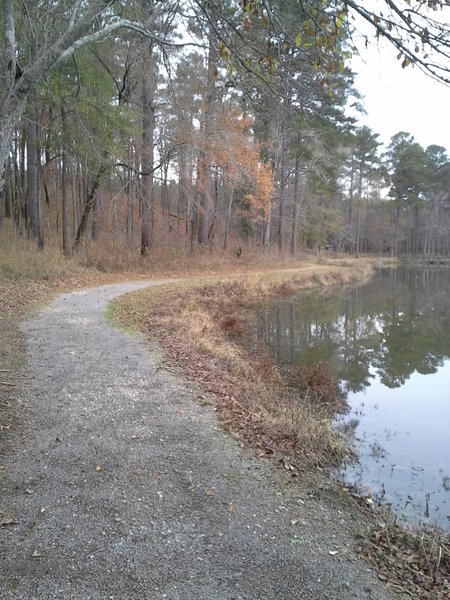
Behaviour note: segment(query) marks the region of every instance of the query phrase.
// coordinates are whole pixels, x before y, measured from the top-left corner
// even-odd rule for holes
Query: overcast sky
[[[400,131],[410,132],[420,144],[425,147],[431,144],[443,145],[450,154],[450,87],[436,82],[424,74],[416,67],[401,68],[401,62],[396,59],[398,52],[387,43],[376,42],[372,34],[372,40],[367,49],[361,48],[361,56],[352,58],[351,68],[357,73],[355,86],[364,97],[363,103],[368,114],[360,118],[360,123],[368,126],[374,131],[380,134],[380,141],[388,143],[392,135]]]

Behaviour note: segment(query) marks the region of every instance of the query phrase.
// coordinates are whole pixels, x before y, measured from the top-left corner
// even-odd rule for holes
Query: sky
[[[444,146],[450,154],[450,87],[434,81],[423,73],[416,67],[401,68],[401,62],[396,59],[398,52],[386,42],[377,42],[372,35],[368,48],[361,47],[360,54],[352,59],[351,68],[357,73],[355,87],[364,97],[362,102],[368,114],[358,118],[360,125],[366,125],[380,135],[380,141],[387,144],[394,133],[401,131],[410,132],[423,147],[433,144]]]

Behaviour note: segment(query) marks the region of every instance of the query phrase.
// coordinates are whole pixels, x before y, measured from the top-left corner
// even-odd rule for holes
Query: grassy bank
[[[319,364],[309,368],[301,367],[294,373],[281,374],[264,348],[253,351],[241,342],[248,333],[246,313],[278,298],[286,298],[302,289],[313,289],[316,295],[332,293],[335,287],[363,281],[371,276],[375,261],[346,260],[318,265],[306,265],[297,273],[277,273],[222,279],[212,278],[182,282],[176,285],[144,290],[118,299],[110,308],[110,316],[123,327],[141,331],[149,338],[159,340],[170,365],[179,365],[187,376],[200,383],[207,396],[199,394],[199,400],[203,402],[211,398],[224,426],[238,439],[253,446],[259,456],[276,456],[288,472],[296,475],[299,468],[334,465],[349,455],[348,445],[332,429],[333,417],[344,401],[336,382],[325,367]],[[376,567],[381,581],[392,590],[414,599],[438,600],[449,596],[450,542],[447,535],[437,530],[411,531],[397,524],[394,516],[372,510],[362,498],[362,504],[370,524],[366,535],[360,540],[359,555]],[[349,497],[349,511],[355,508]]]
[[[18,322],[58,292],[120,280],[175,275],[189,276],[188,280],[171,287],[154,288],[122,299],[115,304],[112,311],[124,326],[141,329],[150,337],[159,339],[170,360],[181,365],[186,373],[199,381],[212,396],[225,426],[238,438],[254,445],[261,457],[281,452],[286,472],[294,474],[301,461],[310,465],[332,464],[347,453],[346,445],[332,432],[330,414],[342,405],[342,398],[327,370],[320,365],[290,375],[280,374],[263,348],[253,354],[241,343],[246,334],[246,311],[256,308],[264,302],[288,296],[300,288],[316,290],[320,293],[332,293],[333,287],[364,280],[370,276],[374,261],[356,260],[304,259],[294,263],[248,256],[244,261],[233,256],[212,258],[206,255],[189,258],[185,256],[171,262],[167,259],[159,265],[147,260],[118,265],[119,272],[114,272],[114,264],[94,263],[101,271],[87,267],[77,259],[64,259],[56,249],[37,253],[33,245],[8,239],[2,234],[0,245],[0,380],[7,384],[0,387],[0,453],[10,445],[11,450],[17,447],[21,426],[22,410],[16,402],[15,392],[25,355]],[[407,587],[408,597],[434,599],[447,597],[449,588],[450,548],[448,539],[435,532],[410,533],[374,514],[372,531],[361,542],[361,555],[380,569],[380,579],[397,590]],[[197,277],[199,273],[227,272],[226,277]],[[301,269],[296,272],[280,272],[280,269]],[[206,395],[200,394],[200,401],[208,401]],[[259,271],[261,275],[252,275],[250,271]]]
[[[264,271],[305,266],[305,260],[291,261],[249,252],[238,259],[233,253],[212,255],[208,252],[192,256],[185,252],[166,249],[143,259],[135,252],[123,253],[123,249],[113,246],[91,244],[77,256],[66,258],[61,255],[61,250],[50,243],[44,251],[38,252],[35,243],[15,233],[6,223],[0,231],[0,382],[0,431],[12,431],[20,424],[14,423],[11,408],[16,380],[19,376],[24,357],[23,341],[19,326],[21,320],[51,299],[55,294],[79,288],[132,279],[174,276],[195,277],[200,273],[209,274],[221,272],[231,274],[255,271]]]
[[[347,445],[332,429],[332,417],[343,401],[339,388],[325,366],[317,365],[312,368],[299,368],[296,373],[282,374],[263,347],[253,352],[241,341],[247,335],[246,312],[276,298],[286,298],[301,289],[325,289],[362,281],[372,275],[373,261],[349,260],[319,265],[306,265],[296,273],[284,272],[224,280],[185,282],[179,285],[145,290],[122,298],[115,302],[112,310],[114,318],[123,326],[137,329],[158,340],[171,360],[180,365],[188,376],[200,382],[207,393],[213,394],[222,422],[236,436],[244,439],[264,453],[280,452],[293,454],[304,463],[324,466],[339,463],[348,453]]]

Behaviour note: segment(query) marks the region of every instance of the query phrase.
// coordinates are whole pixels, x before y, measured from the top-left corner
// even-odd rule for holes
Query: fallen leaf
[[[301,545],[305,544],[305,540],[303,538],[299,538],[295,536],[291,541],[292,544]]]
[[[2,517],[0,515],[0,527],[16,524],[18,522],[13,518],[6,515]]]
[[[213,491],[209,489],[207,489],[206,491],[205,489],[204,495],[207,496],[213,496],[215,495],[214,491]]]
[[[286,471],[291,471],[291,472],[296,470],[296,467],[285,460],[283,459],[281,459],[281,461]]]

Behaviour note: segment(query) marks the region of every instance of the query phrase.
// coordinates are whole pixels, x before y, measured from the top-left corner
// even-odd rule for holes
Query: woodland
[[[349,64],[352,54],[357,52],[357,19],[369,22],[374,36],[365,43],[374,43],[383,36],[396,50],[399,69],[415,66],[446,85],[450,82],[448,1],[389,1],[372,3],[334,0],[238,0],[25,1],[3,0],[0,38],[2,44],[0,106],[0,231],[12,231],[16,239],[34,240],[36,249],[57,246],[66,257],[93,247],[103,247],[112,258],[125,253],[145,257],[161,247],[168,253],[230,252],[238,256],[250,250],[295,256],[302,249],[357,253],[450,255],[450,159],[445,148],[434,144],[424,149],[408,132],[398,132],[384,150],[375,131],[357,126],[348,109],[363,110]]]

